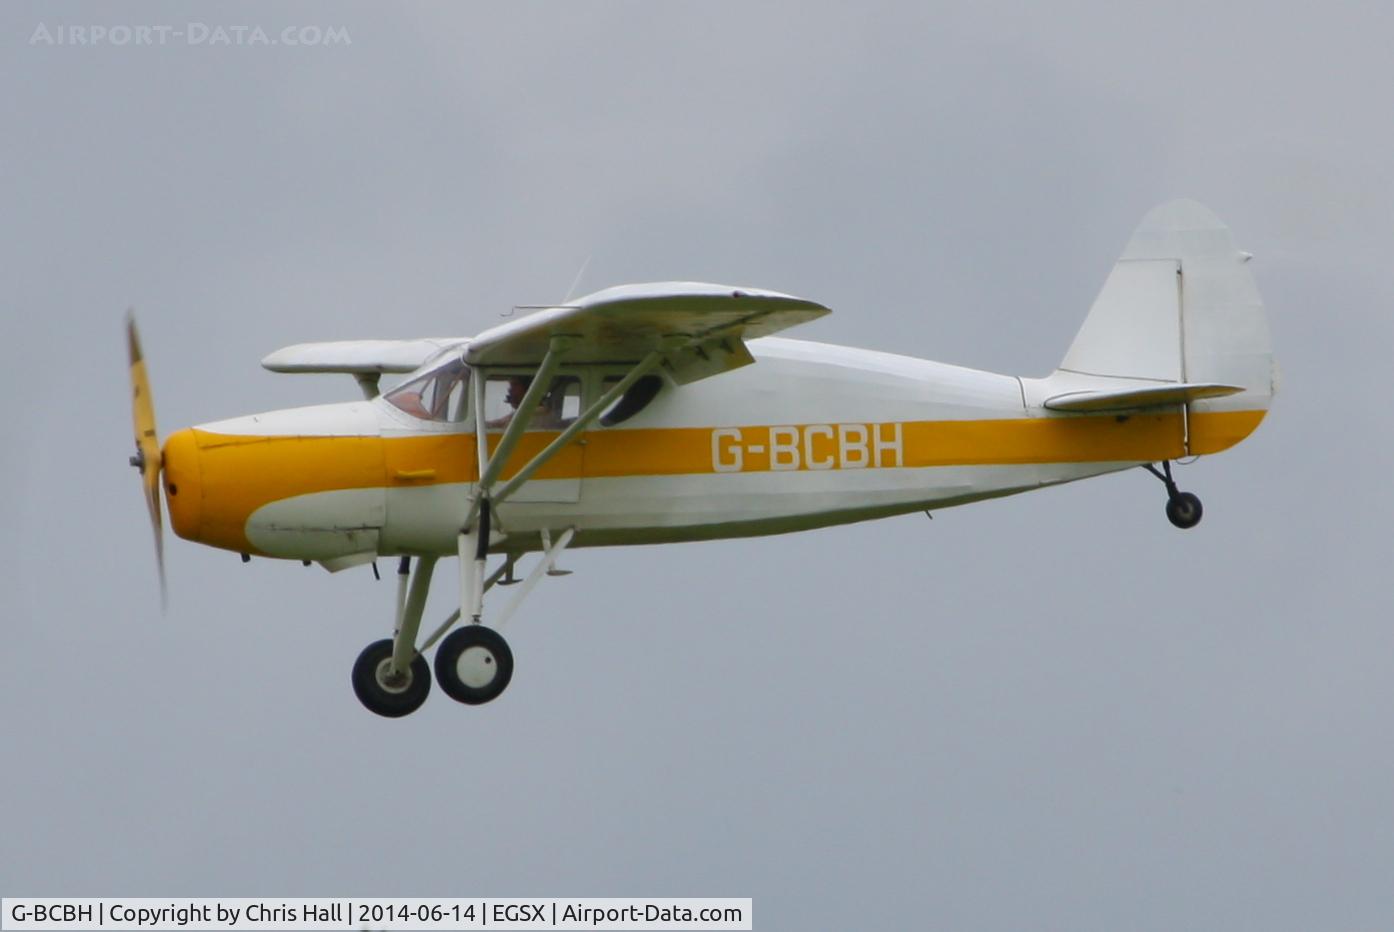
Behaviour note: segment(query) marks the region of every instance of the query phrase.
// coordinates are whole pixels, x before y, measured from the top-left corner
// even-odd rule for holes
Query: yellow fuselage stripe
[[[184,449],[197,445],[201,488],[201,540],[234,549],[246,549],[245,519],[270,502],[322,491],[379,487],[416,488],[432,484],[473,482],[477,479],[474,434],[438,434],[392,437],[311,437],[226,435],[196,430],[170,438]],[[1222,451],[1243,439],[1259,425],[1265,411],[1193,413],[1189,421],[1189,450],[1184,445],[1181,414],[900,422],[900,441],[895,460],[878,463],[910,468],[1088,462],[1151,462]],[[721,473],[714,461],[713,427],[593,430],[538,469],[538,480],[706,474]],[[741,472],[763,472],[771,467],[771,426],[738,427],[743,448]],[[835,440],[825,424],[793,427],[806,439],[808,459],[821,466],[835,456]],[[554,430],[525,434],[502,475],[508,479],[558,434]],[[891,429],[891,424],[868,424],[870,431]],[[172,510],[181,504],[171,497]]]

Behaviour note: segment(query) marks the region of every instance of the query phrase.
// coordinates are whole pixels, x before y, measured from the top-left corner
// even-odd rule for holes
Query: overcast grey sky
[[[1390,579],[1391,129],[1388,4],[1088,3],[1038,5],[682,4],[235,7],[11,4],[0,7],[0,263],[12,428],[0,451],[5,495],[0,892],[6,895],[337,895],[754,896],[758,928],[1373,930],[1394,927],[1394,639]],[[1035,376],[1058,362],[1130,231],[1151,205],[1177,195],[1215,208],[1254,259],[1285,378],[1272,415],[1250,442],[1180,473],[1207,509],[1192,533],[1166,523],[1162,487],[1140,471],[940,513],[780,538],[568,554],[572,576],[542,585],[510,631],[518,673],[499,703],[471,710],[436,695],[410,719],[383,721],[358,706],[347,676],[360,649],[390,631],[392,584],[169,542],[170,610],[163,617],[131,448],[122,312],[138,308],[162,431],[240,413],[355,397],[350,380],[271,376],[257,362],[269,350],[302,340],[470,334],[515,304],[558,300],[589,255],[583,290],[674,277],[767,287],[825,301],[836,313],[794,335]],[[172,24],[345,27],[348,47],[31,46],[36,26]],[[448,612],[451,586],[440,587],[429,617]]]

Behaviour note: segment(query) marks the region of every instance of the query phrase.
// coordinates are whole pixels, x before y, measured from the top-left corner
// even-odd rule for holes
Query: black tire
[[[362,651],[354,665],[352,675],[353,689],[359,700],[368,710],[385,717],[398,718],[414,712],[426,701],[431,687],[431,670],[425,658],[418,654],[411,662],[406,684],[400,688],[390,688],[381,681],[380,674],[385,672],[393,651],[393,639],[384,639],[370,644]]]
[[[1182,530],[1192,528],[1200,522],[1203,512],[1201,501],[1196,495],[1188,492],[1181,492],[1169,499],[1166,506],[1166,514],[1171,523]]]
[[[469,624],[454,631],[442,641],[436,653],[434,662],[436,678],[442,690],[453,699],[467,705],[479,705],[497,698],[511,681],[514,665],[513,656],[507,643],[497,631],[478,624]]]

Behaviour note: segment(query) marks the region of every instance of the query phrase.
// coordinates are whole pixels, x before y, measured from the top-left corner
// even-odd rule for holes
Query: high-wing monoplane
[[[783,533],[953,506],[1142,466],[1165,485],[1167,518],[1182,529],[1201,521],[1201,500],[1176,486],[1172,462],[1223,451],[1252,433],[1266,414],[1276,383],[1269,333],[1248,260],[1213,213],[1191,201],[1175,201],[1152,210],[1133,235],[1058,368],[1043,378],[1015,377],[878,352],[773,336],[830,312],[819,303],[767,290],[685,282],[620,286],[522,316],[470,338],[305,343],[273,352],[262,361],[272,372],[345,373],[357,380],[363,400],[269,412],[198,425],[158,440],[146,370],[133,320],[129,325],[137,451],[163,579],[161,495],[178,536],[243,555],[318,562],[333,572],[396,557],[397,583],[390,637],[368,644],[351,672],[356,695],[374,713],[395,718],[417,710],[434,680],[425,655],[434,646],[434,679],[453,700],[476,705],[498,698],[513,676],[514,656],[499,630],[567,548],[676,542]],[[459,608],[422,639],[423,606],[439,559],[459,557]],[[485,611],[486,593],[518,582],[510,603]],[[383,374],[405,375],[399,385],[379,393]]]

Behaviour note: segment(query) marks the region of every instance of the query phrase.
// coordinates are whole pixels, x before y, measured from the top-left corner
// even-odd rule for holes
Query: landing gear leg
[[[491,508],[487,497],[482,499],[477,521],[470,528],[464,529],[458,535],[457,542],[460,565],[460,614],[467,624],[481,623],[486,563],[491,532]]]
[[[399,591],[407,589],[405,600],[399,599],[396,625],[393,638],[373,642],[361,653],[353,668],[352,682],[355,693],[366,708],[379,715],[395,718],[411,714],[425,702],[431,687],[431,667],[415,648],[415,641],[437,557],[425,556],[419,559],[408,589],[405,582],[407,564],[404,558],[399,571]]]
[[[507,687],[513,673],[513,656],[507,642],[499,632],[542,577],[552,574],[558,558],[574,537],[575,528],[566,528],[553,544],[547,536],[549,546],[538,563],[521,583],[520,589],[507,607],[499,614],[492,627],[486,627],[475,618],[475,623],[467,623],[444,638],[436,652],[434,663],[436,681],[447,695],[465,704],[480,705],[496,699]],[[515,557],[508,557],[504,565],[481,588],[477,597],[482,599],[482,589],[497,582],[505,575],[510,575]],[[457,617],[463,617],[468,608],[463,608]],[[434,634],[428,645],[436,639]]]
[[[1160,471],[1150,463],[1143,466],[1164,483],[1169,497],[1166,505],[1166,514],[1170,522],[1175,526],[1182,529],[1189,529],[1194,527],[1200,522],[1203,512],[1201,501],[1195,494],[1179,490],[1172,476],[1170,461],[1163,461]]]

